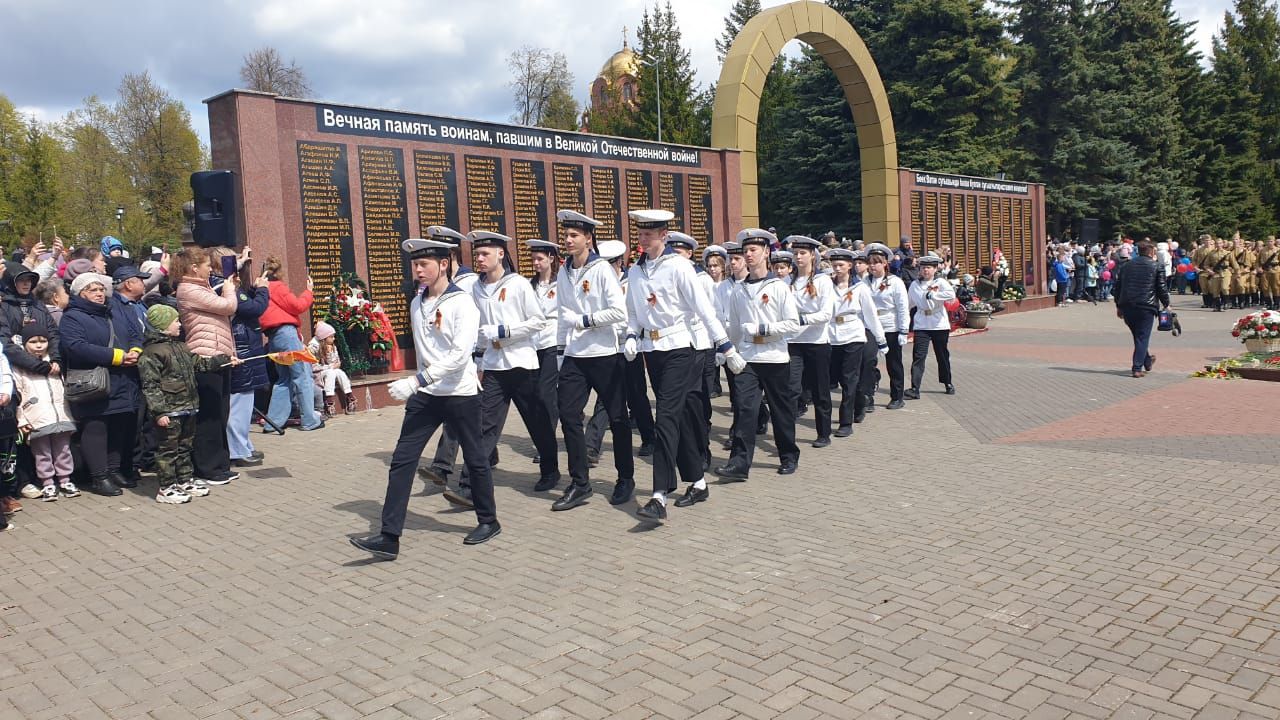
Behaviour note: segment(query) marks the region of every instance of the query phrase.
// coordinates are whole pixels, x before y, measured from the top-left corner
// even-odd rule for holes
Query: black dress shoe
[[[920,399],[920,393],[917,388],[909,388],[904,391],[904,398],[909,399]]]
[[[454,505],[465,508],[474,508],[474,503],[470,486],[459,486],[456,490],[452,488],[447,488],[443,493],[444,498],[449,502]]]
[[[541,460],[541,458],[540,454],[536,454],[531,457],[532,462],[536,464],[540,464]]]
[[[748,474],[747,470],[730,466],[730,465],[717,466],[713,471],[718,477],[727,482],[742,482],[748,480]]]
[[[778,469],[776,474],[783,475],[787,475],[794,474],[797,469],[797,463],[793,461],[784,461]]]
[[[759,425],[756,429],[756,435],[765,435],[768,430],[767,424],[763,425]]]
[[[633,496],[635,487],[634,479],[625,480],[619,479],[616,484],[609,501],[611,505],[617,506],[630,501]]]
[[[727,450],[732,450],[732,439],[726,439],[722,444],[722,449]]]
[[[866,399],[866,403],[865,410],[866,413],[875,413],[875,402],[874,395],[868,395]]]
[[[559,482],[560,478],[557,476],[547,476],[539,479],[533,489],[538,492],[543,492],[555,489]]]
[[[122,495],[123,491],[113,482],[109,476],[102,476],[91,479],[88,489],[91,493],[109,497]]]
[[[835,437],[843,438],[851,436],[853,433],[853,429],[851,425],[842,425],[833,433]]]
[[[688,507],[700,502],[708,501],[709,495],[709,488],[696,489],[694,485],[689,485],[684,495],[675,501],[676,507]]]
[[[423,467],[421,466],[417,468],[418,476],[438,486],[443,486],[447,485],[447,478],[448,472],[440,468],[432,466]]]
[[[366,537],[350,538],[350,543],[354,546],[369,553],[379,560],[395,560],[398,555],[399,547],[398,539],[381,533],[377,533]]]
[[[501,533],[501,525],[496,521],[489,523],[481,523],[465,537],[463,541],[465,545],[475,545],[483,543],[491,539]]]
[[[637,453],[638,457],[649,457],[653,455],[653,447],[652,443],[645,443],[643,441]]]
[[[815,448],[823,448],[829,446],[831,443],[830,437],[820,437],[810,444]]]
[[[954,385],[950,384],[945,384],[945,395],[955,395],[956,391]]]
[[[867,411],[855,413],[853,420],[853,424],[860,424],[864,422]]]
[[[255,459],[251,457],[247,458],[239,458],[231,460],[231,464],[236,467],[253,467],[263,465],[263,459]]]
[[[118,487],[123,488],[134,488],[138,486],[138,478],[135,476],[127,476],[118,472],[111,472],[111,482]]]
[[[593,494],[593,490],[590,485],[579,485],[573,482],[560,498],[553,503],[552,508],[553,511],[563,511],[571,509],[586,503],[587,499]]]
[[[892,410],[901,409],[906,405],[902,399],[897,399],[891,401],[886,407],[886,409]]]
[[[653,522],[663,522],[667,517],[666,507],[657,498],[651,498],[647,504],[637,510],[637,517],[642,520]]]

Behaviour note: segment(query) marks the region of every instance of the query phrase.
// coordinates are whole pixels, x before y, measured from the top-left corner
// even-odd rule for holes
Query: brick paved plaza
[[[537,473],[514,412],[495,479],[503,534],[485,546],[463,548],[474,516],[452,510],[434,487],[411,501],[409,525],[396,563],[369,563],[346,538],[375,529],[399,413],[393,409],[337,419],[322,433],[254,437],[269,464],[183,507],[156,505],[153,484],[118,497],[26,502],[13,531],[0,535],[0,719],[62,718],[818,718],[1275,718],[1280,712],[1280,422],[1280,384],[1187,378],[1200,364],[1241,351],[1225,331],[1237,313],[1213,315],[1177,297],[1186,335],[1156,337],[1157,367],[1145,380],[1128,378],[1129,337],[1110,306],[1078,306],[996,317],[989,333],[953,338],[958,396],[945,397],[929,373],[923,398],[894,413],[879,409],[851,438],[814,451],[811,419],[804,422],[799,473],[779,479],[766,441],[748,484],[712,486],[710,503],[672,511],[667,525],[651,531],[605,501],[611,478],[607,450],[591,504],[567,513],[550,513],[551,495],[531,491]],[[727,397],[716,401],[715,455],[727,423]],[[638,485],[649,488],[648,464],[639,464]]]

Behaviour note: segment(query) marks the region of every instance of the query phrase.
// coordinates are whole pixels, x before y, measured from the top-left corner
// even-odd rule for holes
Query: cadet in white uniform
[[[632,454],[632,437],[625,410],[623,378],[625,373],[624,361],[619,348],[615,325],[626,322],[625,299],[614,270],[594,252],[594,233],[599,221],[572,211],[562,210],[556,214],[563,232],[566,257],[557,277],[557,293],[560,304],[559,333],[565,351],[559,379],[559,416],[567,452],[572,484],[552,506],[552,510],[568,510],[585,503],[592,493],[582,415],[590,391],[595,390],[609,415],[615,466],[618,476],[613,495],[624,503],[634,491],[634,460]]]
[[[730,339],[748,363],[733,379],[737,401],[731,451],[728,462],[714,470],[723,480],[746,481],[752,463],[755,446],[754,426],[758,418],[762,385],[771,407],[775,442],[780,458],[779,474],[793,474],[798,466],[799,449],[795,442],[795,419],[796,399],[791,390],[787,339],[800,329],[799,320],[792,292],[786,282],[768,272],[769,248],[777,240],[773,234],[758,228],[742,230],[737,237],[744,249],[749,277],[739,284],[732,296],[728,329]]]
[[[554,421],[558,420],[558,369],[563,349],[557,345],[558,335],[559,304],[556,295],[556,276],[559,266],[559,247],[556,243],[538,239],[530,239],[526,241],[529,250],[534,272],[530,281],[546,320],[543,329],[532,338],[538,355],[538,393],[552,421],[552,429],[554,434]],[[540,463],[541,455],[535,455],[534,461]]]
[[[703,420],[701,438],[703,445],[704,471],[710,468],[710,454],[708,442],[709,427],[712,417],[711,392],[718,369],[715,357],[718,353],[713,348],[713,340],[705,325],[695,312],[685,315],[692,335],[695,354],[695,363],[698,367],[698,378],[691,390],[697,403]],[[698,247],[696,239],[684,233],[668,231],[665,245],[692,262]],[[711,303],[711,309],[714,315],[714,296],[715,284],[710,274],[702,267],[695,265],[695,279],[702,287]]]
[[[835,300],[830,276],[818,272],[818,254],[821,244],[815,239],[800,235],[788,236],[787,241],[795,257],[795,270],[790,279],[801,327],[788,343],[790,358],[790,379],[793,395],[798,399],[807,396],[814,406],[817,437],[812,444],[816,449],[830,445],[831,429],[830,357],[831,350],[827,334]]]
[[[537,492],[554,489],[559,482],[558,452],[553,421],[538,393],[538,354],[534,339],[549,324],[530,282],[512,271],[507,249],[512,239],[497,233],[478,231],[470,234],[479,281],[474,284],[472,295],[480,314],[479,342],[477,348],[482,354],[479,367],[483,371],[481,386],[481,430],[486,454],[492,452],[500,437],[509,404],[514,404],[524,423],[540,459],[540,477],[534,488]]]
[[[350,540],[353,545],[381,559],[393,560],[398,554],[415,468],[426,444],[440,424],[449,423],[457,434],[470,474],[478,526],[465,537],[464,544],[482,544],[502,531],[497,519],[491,478],[480,434],[479,388],[472,356],[479,330],[479,312],[469,297],[450,281],[451,260],[449,243],[411,238],[401,245],[411,260],[415,280],[425,287],[412,303],[411,318],[417,361],[418,374],[392,382],[387,391],[395,399],[407,402],[399,437],[391,460],[380,533]]]
[[[714,341],[717,351],[724,354],[732,370],[741,371],[746,362],[738,355],[714,312],[709,292],[698,280],[692,263],[668,244],[667,224],[675,216],[666,210],[630,211],[629,215],[639,230],[639,242],[644,254],[631,269],[627,293],[628,329],[623,352],[630,359],[643,352],[656,400],[652,498],[636,512],[641,520],[658,521],[666,519],[666,495],[676,489],[676,472],[690,485],[677,504],[683,508],[708,499],[708,492],[703,473],[705,426],[701,417],[701,404],[695,392],[702,375],[689,318],[696,315]]]
[[[904,406],[903,398],[905,383],[902,349],[907,343],[910,329],[906,288],[901,279],[889,272],[889,262],[893,255],[887,246],[873,242],[867,249],[869,264],[869,273],[866,280],[869,289],[888,344],[886,366],[890,382],[890,400],[886,409],[898,409]]]
[[[874,380],[873,376],[878,354],[887,352],[887,341],[875,309],[869,288],[852,274],[856,253],[837,247],[829,251],[827,257],[833,268],[833,290],[836,296],[832,321],[828,326],[828,335],[831,345],[832,363],[842,394],[835,437],[849,437],[853,431],[852,425],[863,421]]]
[[[930,345],[932,345],[938,366],[939,382],[943,384],[947,395],[955,395],[955,390],[952,381],[948,344],[950,329],[950,318],[944,303],[956,298],[952,285],[937,272],[942,259],[931,253],[918,259],[920,274],[908,290],[909,301],[914,308],[914,325],[915,341],[913,345],[911,373],[911,386],[904,395],[909,399],[918,399]]]

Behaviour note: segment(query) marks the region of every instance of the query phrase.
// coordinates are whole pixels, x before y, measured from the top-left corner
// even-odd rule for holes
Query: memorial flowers
[[[1280,338],[1280,311],[1264,310],[1247,315],[1239,319],[1235,324],[1231,332],[1232,336],[1238,338],[1243,342],[1252,339],[1258,339],[1267,340]]]
[[[366,298],[367,286],[359,276],[353,273],[343,273],[333,281],[330,292],[323,304],[317,307],[318,316],[341,331],[337,336],[337,345],[344,367],[353,372],[384,372],[395,344],[392,328],[379,304]]]

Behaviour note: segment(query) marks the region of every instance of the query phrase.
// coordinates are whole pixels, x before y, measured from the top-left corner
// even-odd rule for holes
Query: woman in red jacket
[[[267,259],[264,269],[269,281],[268,287],[269,303],[259,322],[268,339],[267,352],[274,352],[305,349],[300,334],[300,316],[309,311],[313,301],[313,280],[307,277],[307,290],[296,296],[284,280],[281,261],[273,256]],[[300,409],[301,429],[307,431],[322,428],[324,423],[315,410],[315,395],[311,364],[298,362],[288,366],[277,366],[277,381],[273,387],[267,417],[275,426],[283,428],[292,411],[292,405],[295,401]]]

